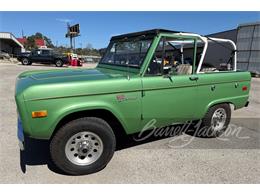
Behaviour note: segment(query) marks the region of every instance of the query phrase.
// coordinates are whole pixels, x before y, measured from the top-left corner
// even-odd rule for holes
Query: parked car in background
[[[68,63],[68,57],[64,55],[54,52],[53,49],[46,48],[42,48],[40,49],[36,49],[31,52],[24,52],[17,56],[17,60],[21,62],[24,65],[30,65],[33,63],[54,64],[58,67],[62,67],[63,65]]]

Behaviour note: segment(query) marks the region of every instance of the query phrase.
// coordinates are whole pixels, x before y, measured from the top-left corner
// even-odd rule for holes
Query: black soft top
[[[142,36],[145,38],[151,38],[159,34],[160,33],[178,33],[181,31],[177,31],[162,29],[154,29],[150,30],[142,31],[130,33],[114,36],[111,38],[111,41],[118,40],[130,39],[131,38]]]

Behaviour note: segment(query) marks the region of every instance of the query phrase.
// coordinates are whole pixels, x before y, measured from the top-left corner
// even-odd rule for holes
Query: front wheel
[[[91,117],[87,117],[74,120],[68,123],[62,127],[58,131],[54,136],[50,144],[50,150],[51,156],[56,166],[68,174],[75,175],[80,175],[93,173],[98,171],[105,167],[112,157],[115,149],[116,141],[115,136],[110,126],[103,120],[98,118]]]
[[[209,108],[209,109],[202,120],[201,121],[202,126],[199,127],[196,132],[196,136],[200,137],[211,138],[218,137],[224,133],[228,126],[230,122],[231,114],[231,110],[229,104],[219,104]]]

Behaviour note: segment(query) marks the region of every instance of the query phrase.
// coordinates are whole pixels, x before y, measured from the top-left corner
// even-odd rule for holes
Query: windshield
[[[123,66],[127,67],[127,66],[136,68],[140,68],[150,46],[152,41],[151,39],[147,40],[139,40],[119,41],[114,41],[110,43],[106,52],[104,56],[101,61],[102,64],[107,64],[119,66]]]

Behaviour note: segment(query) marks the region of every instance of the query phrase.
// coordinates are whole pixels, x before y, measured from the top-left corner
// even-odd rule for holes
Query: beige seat
[[[212,67],[208,68],[202,68],[201,72],[213,72],[217,71],[216,68],[210,68]]]
[[[178,75],[191,75],[192,73],[192,66],[188,64],[182,64],[178,66],[177,71]]]

